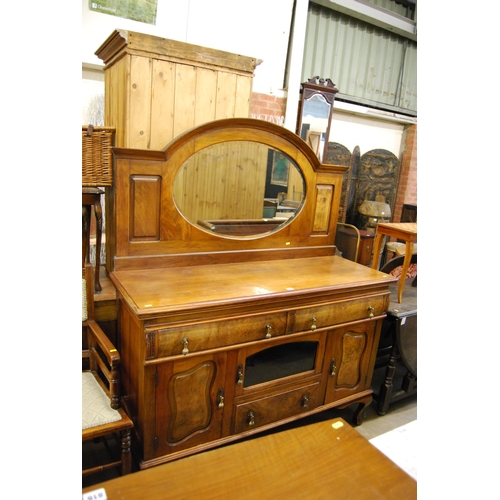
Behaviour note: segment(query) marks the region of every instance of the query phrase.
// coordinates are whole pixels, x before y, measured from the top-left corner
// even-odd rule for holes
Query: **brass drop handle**
[[[317,320],[315,316],[312,317],[312,321],[311,330],[315,331],[314,330],[317,328],[316,323]]]
[[[186,337],[182,339],[182,342],[183,346],[182,353],[183,355],[187,355],[189,353],[188,344],[188,339]]]
[[[272,337],[271,332],[272,328],[270,324],[268,324],[270,323],[266,324],[266,334],[265,338],[268,339]]]
[[[370,305],[368,308],[369,314],[369,318],[373,318],[374,316],[374,307]]]
[[[247,414],[247,422],[249,426],[254,426],[255,424],[255,416],[254,412],[250,411]]]
[[[223,388],[219,388],[218,395],[218,408],[223,408],[224,406],[224,392]]]
[[[331,376],[335,376],[336,372],[336,360],[334,357],[331,364],[331,368],[330,372]]]
[[[240,364],[237,369],[238,369],[237,376],[237,385],[243,385],[243,366]]]
[[[308,395],[304,395],[302,398],[301,407],[307,409],[309,406],[309,397]]]

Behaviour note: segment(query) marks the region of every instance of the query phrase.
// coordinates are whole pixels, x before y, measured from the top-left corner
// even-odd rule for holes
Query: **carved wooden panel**
[[[355,219],[353,218],[357,184],[359,164],[360,160],[360,151],[359,146],[355,146],[352,154],[346,146],[335,142],[329,142],[325,163],[348,166],[349,168],[344,174],[343,178],[341,198],[339,208],[338,222],[352,224],[356,223]]]
[[[325,163],[338,165],[342,165],[350,167],[351,163],[351,153],[347,147],[339,143],[329,141],[327,149]],[[345,222],[347,205],[347,201],[350,185],[350,180],[352,173],[351,167],[344,174],[343,178],[341,199],[340,202],[338,220],[340,222]]]
[[[161,177],[157,176],[133,175],[130,181],[130,241],[147,241],[160,239],[160,212],[161,190]]]
[[[168,443],[175,443],[195,433],[204,429],[209,425],[212,414],[212,403],[210,399],[210,388],[213,381],[216,367],[213,361],[206,361],[194,367],[187,371],[174,374],[169,382],[168,393],[168,400],[171,412],[166,439]]]
[[[370,353],[373,347],[374,340],[379,341],[375,331],[376,323],[370,321],[360,324],[330,331],[329,343],[327,346],[325,363],[329,363],[330,376],[328,377],[325,401],[330,402],[346,397],[358,391],[369,388],[371,381],[370,360]]]
[[[345,202],[344,210],[345,220],[342,222],[355,225],[356,205],[355,207],[356,191],[360,159],[360,150],[359,146],[355,146],[351,156],[351,161],[349,171],[348,187],[346,186],[348,193]]]
[[[391,152],[384,149],[374,149],[362,155],[360,161],[359,172],[356,190],[355,208],[357,212],[356,217],[360,214],[357,211],[358,208],[364,200],[385,202],[389,204],[393,213],[395,203],[399,173],[399,159]]]
[[[328,148],[325,163],[332,164],[349,166],[351,159],[351,153],[349,149],[345,146],[339,143],[333,142],[328,142]]]
[[[176,361],[156,365],[157,372],[156,377],[155,397],[150,401],[144,401],[147,408],[148,418],[154,418],[156,422],[151,422],[151,427],[155,428],[154,447],[153,455],[158,456],[177,450],[185,449],[207,440],[216,439],[221,436],[224,406],[219,407],[218,402],[219,390],[223,388],[226,368],[226,353],[193,357],[187,356]],[[149,443],[145,442],[147,449]],[[153,410],[154,414],[148,412]]]
[[[361,376],[361,361],[366,342],[366,333],[346,332],[342,338],[342,358],[337,377],[337,387],[355,387],[359,383]]]
[[[318,233],[322,233],[327,234],[330,224],[331,211],[333,200],[333,186],[316,185],[316,206],[315,215],[313,223],[313,234]]]

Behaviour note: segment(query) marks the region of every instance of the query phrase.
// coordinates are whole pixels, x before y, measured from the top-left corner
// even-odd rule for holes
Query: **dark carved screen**
[[[383,202],[389,204],[393,213],[395,204],[399,174],[399,159],[391,152],[384,149],[375,149],[361,155],[356,190],[355,202],[356,218],[358,215],[357,209],[364,200]]]

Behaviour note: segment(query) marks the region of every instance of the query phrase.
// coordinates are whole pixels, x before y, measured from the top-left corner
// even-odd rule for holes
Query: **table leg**
[[[378,269],[378,264],[380,256],[382,243],[383,241],[384,235],[378,232],[377,231],[375,238],[373,248],[374,246],[374,251],[373,255],[372,266],[373,269]]]
[[[408,241],[406,243],[406,251],[403,263],[402,270],[398,287],[398,303],[402,303],[402,296],[407,272],[409,268],[413,252],[414,244]]]

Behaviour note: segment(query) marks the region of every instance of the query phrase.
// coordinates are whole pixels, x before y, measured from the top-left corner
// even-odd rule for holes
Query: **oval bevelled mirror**
[[[264,234],[278,229],[289,223],[301,209],[305,196],[305,183],[300,170],[292,159],[282,152],[265,144],[251,141],[228,141],[209,146],[195,153],[179,169],[174,180],[173,193],[174,202],[181,214],[191,223],[207,231],[221,236],[236,237],[246,237]]]

